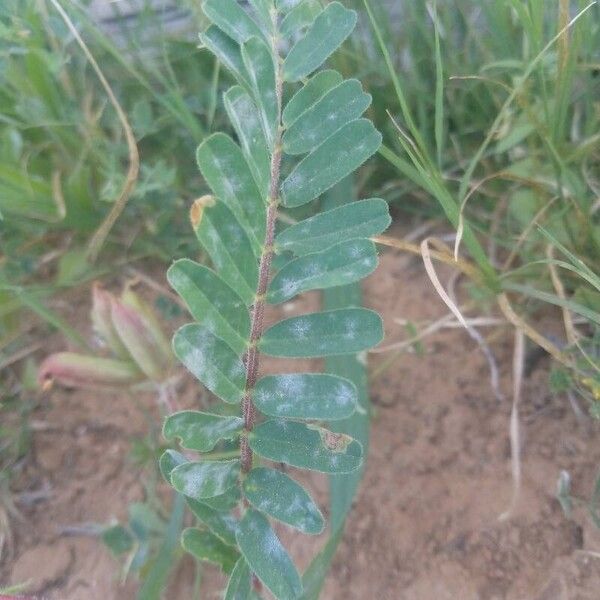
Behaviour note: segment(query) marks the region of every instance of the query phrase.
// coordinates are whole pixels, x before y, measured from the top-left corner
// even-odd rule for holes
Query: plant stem
[[[282,153],[281,142],[282,131],[281,118],[283,78],[280,59],[277,49],[276,13],[273,12],[273,32],[272,48],[273,54],[276,58],[275,88],[277,105],[277,129],[273,145],[270,166],[270,183],[266,219],[266,230],[264,243],[260,259],[258,282],[255,298],[251,313],[251,325],[249,347],[245,357],[246,375],[245,392],[242,402],[242,410],[244,421],[244,431],[240,438],[240,448],[242,472],[247,473],[252,467],[252,452],[248,443],[248,434],[253,428],[255,417],[255,408],[252,401],[252,392],[256,384],[259,369],[260,357],[258,346],[263,330],[265,303],[271,265],[274,252],[273,248],[279,198],[279,190],[280,170]]]

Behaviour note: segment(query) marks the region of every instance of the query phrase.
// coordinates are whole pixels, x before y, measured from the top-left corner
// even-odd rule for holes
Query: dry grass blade
[[[116,112],[125,133],[129,155],[129,166],[124,184],[111,209],[90,240],[86,254],[88,260],[94,263],[110,231],[121,214],[136,184],[139,171],[139,154],[134,134],[127,118],[109,83],[104,76],[99,66],[71,20],[57,0],[50,0],[53,4],[90,63]]]

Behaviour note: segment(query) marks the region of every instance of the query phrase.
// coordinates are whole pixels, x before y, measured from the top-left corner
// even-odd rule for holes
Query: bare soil
[[[571,473],[574,495],[590,497],[600,462],[599,426],[591,421],[578,423],[567,400],[548,392],[548,361],[544,358],[525,379],[520,415],[523,482],[516,510],[506,521],[498,518],[510,505],[512,486],[508,428],[511,405],[511,332],[507,327],[492,345],[499,366],[505,401],[498,403],[490,387],[487,363],[471,339],[462,330],[444,330],[424,340],[424,355],[406,353],[372,382],[373,417],[371,446],[366,474],[322,597],[329,600],[599,600],[600,591],[600,536],[582,508],[566,519],[555,497],[557,479],[561,468]],[[55,389],[35,410],[33,448],[15,496],[22,519],[12,521],[15,544],[0,566],[0,586],[30,581],[30,593],[52,600],[123,600],[135,598],[136,581],[119,582],[119,564],[95,537],[73,534],[89,523],[106,523],[125,516],[128,503],[145,499],[142,475],[129,458],[131,441],[146,435],[148,422],[142,407],[155,412],[151,395],[133,400],[121,394]],[[434,320],[446,311],[430,284],[419,261],[389,251],[382,256],[381,266],[365,285],[366,303],[384,315],[388,343],[405,338],[406,330],[393,319]],[[302,565],[325,539],[285,534],[286,542]],[[166,595],[171,600],[190,598],[191,580],[190,560],[183,559],[176,584]],[[87,332],[87,303],[81,297],[64,316],[82,324],[79,330]],[[204,598],[220,598],[216,585],[223,580],[208,567]],[[320,476],[307,476],[319,500],[326,500],[326,482]],[[301,312],[315,306],[314,296],[303,297],[285,311]],[[182,392],[187,404],[197,401],[194,383],[187,381]],[[374,370],[388,354],[372,355],[369,366]],[[50,351],[65,345],[55,338],[48,343]]]

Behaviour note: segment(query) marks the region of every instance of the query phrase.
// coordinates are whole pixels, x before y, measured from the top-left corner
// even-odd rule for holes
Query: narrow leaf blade
[[[383,330],[381,318],[373,311],[361,308],[350,308],[313,313],[290,318],[277,323],[265,332],[260,343],[262,351],[272,356],[291,357],[315,357],[344,354],[353,354],[377,345],[383,338]]]
[[[325,289],[351,283],[359,280],[374,271],[377,265],[377,253],[373,242],[362,239],[343,242],[323,251],[298,258],[286,264],[275,276],[269,286],[268,301],[273,304],[281,303],[302,292],[315,289]]]
[[[285,81],[298,81],[305,77],[315,70],[337,49],[353,30],[356,24],[357,16],[355,11],[347,9],[338,2],[331,2],[318,16],[303,38],[298,41],[292,48],[285,59],[283,67]]]
[[[215,25],[211,25],[208,29],[201,33],[199,37],[202,44],[214,54],[218,59],[232,74],[239,83],[246,88],[250,87],[248,76],[245,70],[241,54],[241,50],[239,44]]]
[[[309,202],[334,185],[356,169],[372,155],[380,147],[382,136],[368,119],[357,119],[342,127],[302,160],[294,169],[282,184],[283,204],[288,207],[295,207]],[[325,164],[329,168],[322,168]]]
[[[181,447],[202,452],[210,452],[219,441],[225,439],[229,440],[234,439],[243,427],[243,421],[240,417],[216,415],[199,411],[186,410],[171,414],[165,420],[163,428],[163,435],[168,441],[178,437]]]
[[[173,339],[173,346],[175,354],[191,373],[211,391],[226,402],[234,404],[238,403],[244,394],[245,380],[245,368],[240,358],[221,340],[204,327],[196,324],[190,324],[184,326],[177,331]]]
[[[202,6],[204,14],[217,26],[231,38],[241,44],[253,36],[261,35],[261,31],[257,24],[239,4],[236,0],[206,0]]]
[[[219,461],[189,462],[175,468],[171,473],[171,481],[174,488],[179,492],[186,496],[196,500],[215,497],[223,494],[229,489],[236,485],[240,470],[240,464],[238,460],[232,461]]]
[[[344,419],[352,415],[356,408],[357,402],[357,391],[354,385],[346,379],[332,375],[315,373],[299,374],[289,374],[266,376],[258,381],[253,393],[253,401],[258,410],[266,415],[280,418],[309,419],[330,421]]]
[[[175,262],[167,272],[167,278],[171,286],[181,297],[185,302],[191,314],[197,322],[203,325],[219,338],[223,339],[239,356],[245,351],[250,333],[250,317],[244,302],[233,289],[222,280],[216,273],[204,266],[187,259],[182,259]]]
[[[251,573],[247,563],[243,557],[240,557],[231,574],[226,590],[224,600],[249,600],[252,589],[252,582]]]
[[[289,154],[302,154],[313,150],[344,125],[360,117],[371,103],[371,96],[363,91],[360,82],[354,78],[343,82],[328,92],[312,106],[305,111],[283,135],[283,151]]]
[[[326,249],[340,242],[353,239],[370,237],[378,234],[387,229],[391,221],[387,203],[383,200],[375,198],[350,203],[318,214],[285,229],[276,237],[276,246],[278,251],[290,251],[299,256]]]
[[[243,484],[244,496],[256,509],[305,533],[315,535],[322,532],[325,524],[322,514],[308,493],[302,486],[285,474],[277,470],[262,467],[258,467],[250,471]]]
[[[362,447],[360,443],[345,434],[335,433],[320,427],[306,425],[298,422],[279,420],[271,420],[260,424],[254,428],[249,437],[249,444],[256,453],[265,458],[300,468],[308,469],[326,473],[347,473],[358,469],[362,463]]]
[[[238,545],[243,556],[251,569],[259,579],[273,594],[277,599],[294,600],[302,594],[302,586],[300,578],[292,561],[265,517],[256,510],[248,509],[241,521],[237,535]]]

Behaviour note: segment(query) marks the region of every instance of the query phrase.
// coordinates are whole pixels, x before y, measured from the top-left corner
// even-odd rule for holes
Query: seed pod
[[[173,359],[169,342],[163,333],[156,317],[148,305],[143,302],[131,289],[126,289],[120,299],[111,298],[111,317],[114,327],[127,350],[132,358],[146,376],[154,381],[162,381],[167,377],[171,368]]]
[[[92,289],[92,301],[91,318],[94,330],[99,337],[103,340],[111,351],[117,356],[124,359],[129,359],[130,355],[115,329],[111,315],[111,299],[115,298],[111,293],[102,288],[98,282],[95,282]]]
[[[144,376],[134,363],[130,361],[102,358],[69,352],[60,352],[48,356],[41,364],[38,373],[38,380],[40,387],[44,390],[49,389],[55,382],[67,387],[127,386],[143,380]]]

